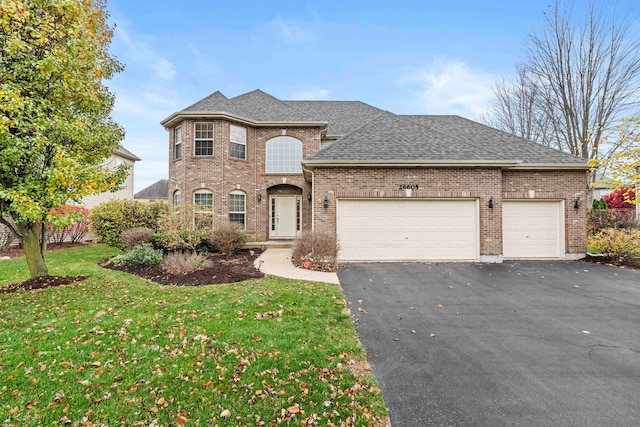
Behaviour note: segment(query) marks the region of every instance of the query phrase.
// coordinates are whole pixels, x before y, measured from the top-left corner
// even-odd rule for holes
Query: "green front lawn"
[[[117,252],[112,248],[98,245],[48,253],[48,263],[51,275],[87,275],[91,278],[71,285],[29,292],[0,294],[0,425],[17,426],[56,425],[154,426],[167,425],[189,426],[332,425],[379,425],[387,414],[379,388],[370,374],[355,376],[350,372],[364,364],[365,355],[345,308],[340,286],[305,282],[271,277],[234,284],[196,287],[169,287],[157,285],[128,274],[99,268],[96,262]],[[24,259],[0,261],[0,286],[29,278]]]

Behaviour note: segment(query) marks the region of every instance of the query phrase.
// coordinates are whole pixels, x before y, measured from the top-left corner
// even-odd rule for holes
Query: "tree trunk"
[[[43,246],[41,245],[39,225],[38,223],[30,223],[28,224],[17,224],[21,238],[22,245],[25,252],[26,260],[31,277],[32,278],[49,275],[44,256]]]

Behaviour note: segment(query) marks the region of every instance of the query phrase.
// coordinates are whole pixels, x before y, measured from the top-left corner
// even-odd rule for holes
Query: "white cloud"
[[[283,20],[280,16],[268,22],[267,26],[274,29],[287,41],[297,43],[308,43],[316,40],[316,36],[312,30],[315,26],[314,24],[298,22],[288,21]]]
[[[150,78],[154,79],[171,80],[177,73],[175,65],[160,54],[152,47],[152,43],[150,38],[137,34],[130,35],[128,31],[121,25],[116,27],[114,37],[118,40],[122,42],[126,49],[124,53],[125,57],[124,60],[126,64],[146,72],[151,72]]]
[[[294,93],[287,99],[296,100],[327,100],[333,91],[328,89],[316,88],[312,87]]]
[[[476,119],[490,108],[490,102],[493,95],[492,89],[495,82],[495,75],[478,70],[470,69],[463,61],[436,59],[429,66],[406,71],[396,82],[398,86],[406,88],[411,95],[411,100],[403,105],[412,113],[431,114],[454,114]]]

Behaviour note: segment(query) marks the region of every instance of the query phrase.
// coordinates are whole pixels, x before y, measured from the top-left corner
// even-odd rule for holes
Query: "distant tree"
[[[602,179],[602,183],[616,189],[623,188],[630,185],[640,185],[640,111],[636,117],[626,118],[622,120],[620,125],[616,127],[618,133],[617,137],[619,149],[608,158],[603,166],[608,171],[607,178]]]
[[[124,131],[109,117],[115,98],[102,83],[123,67],[108,51],[113,31],[106,23],[108,17],[103,0],[1,0],[0,6],[0,221],[20,239],[26,254],[26,261],[32,277],[48,275],[45,259],[48,222],[71,223],[69,216],[50,214],[70,200],[78,202],[82,197],[116,188],[125,180],[126,167],[111,170],[99,166],[118,148]]]
[[[489,124],[523,137],[566,151],[595,163],[607,158],[619,148],[619,141],[607,137],[613,130],[615,123],[623,117],[633,105],[638,105],[638,95],[640,91],[640,41],[629,19],[616,17],[614,11],[607,15],[592,2],[583,21],[579,19],[558,0],[544,16],[542,28],[530,34],[526,44],[527,60],[518,66],[516,77],[512,82],[498,82],[494,91],[496,95],[493,109],[483,120]]]

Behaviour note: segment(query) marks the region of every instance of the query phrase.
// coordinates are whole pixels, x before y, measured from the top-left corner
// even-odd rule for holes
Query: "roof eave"
[[[392,167],[396,168],[425,167],[480,167],[484,168],[489,167],[512,168],[521,164],[521,160],[500,161],[492,160],[487,161],[483,160],[426,160],[422,161],[418,160],[360,160],[356,161],[352,160],[303,160],[302,165],[310,169],[318,167]]]
[[[222,112],[189,111],[187,112],[183,111],[174,113],[159,123],[166,128],[170,128],[182,120],[190,118],[198,118],[217,119],[230,120],[252,126],[275,127],[280,127],[284,126],[289,127],[327,127],[327,121],[262,121],[254,120],[244,117]]]
[[[586,163],[523,163],[518,165],[513,169],[526,170],[589,170],[590,166]]]

